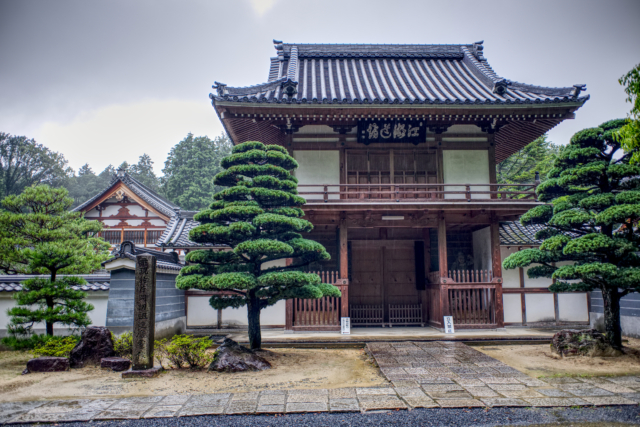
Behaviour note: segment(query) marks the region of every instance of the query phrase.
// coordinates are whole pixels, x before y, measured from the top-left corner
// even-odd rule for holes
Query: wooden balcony
[[[379,203],[383,202],[400,203],[417,203],[444,202],[449,203],[490,202],[514,202],[537,203],[537,197],[535,191],[536,185],[532,184],[413,184],[302,184],[298,185],[299,195],[305,198],[310,203],[318,203],[316,202],[345,204],[352,203]]]

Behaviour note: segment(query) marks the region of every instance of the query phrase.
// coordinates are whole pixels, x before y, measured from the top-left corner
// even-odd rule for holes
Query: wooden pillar
[[[438,242],[439,264],[439,269],[441,281],[442,283],[442,279],[446,279],[448,276],[447,246],[446,229],[446,221],[443,214],[439,214],[438,219]]]
[[[340,279],[348,279],[349,270],[348,269],[348,238],[347,229],[346,218],[341,218],[339,225],[339,239]]]
[[[442,184],[444,183],[444,175],[443,156],[443,152],[441,144],[442,144],[442,134],[435,134],[436,142],[436,177],[437,183]],[[444,194],[439,192],[437,198],[444,199]],[[437,191],[444,191],[445,187],[439,186]]]
[[[504,326],[503,297],[502,292],[502,273],[500,244],[499,227],[499,223],[494,213],[491,216],[490,232],[491,236],[491,250],[492,264],[493,282],[495,283],[496,295],[496,311],[495,315],[497,327],[502,329]]]
[[[428,281],[430,271],[431,253],[430,228],[423,228],[422,232],[423,236],[424,246],[424,255],[425,277]],[[425,290],[421,291],[422,314],[424,323],[429,322],[429,294],[428,285],[426,285]]]

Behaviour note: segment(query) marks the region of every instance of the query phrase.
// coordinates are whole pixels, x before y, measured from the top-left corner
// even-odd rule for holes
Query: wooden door
[[[367,245],[367,241],[353,241],[351,244],[351,258],[352,278],[349,288],[349,301],[350,305],[383,305],[383,278],[382,247]]]
[[[385,321],[388,321],[388,311],[389,305],[398,305],[419,304],[421,301],[420,291],[416,290],[415,275],[415,250],[413,241],[389,241],[383,250],[384,294],[386,317]]]

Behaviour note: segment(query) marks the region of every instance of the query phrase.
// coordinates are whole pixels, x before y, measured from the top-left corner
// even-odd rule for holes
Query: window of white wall
[[[294,150],[293,155],[300,166],[295,171],[295,175],[298,179],[299,185],[320,184],[325,184],[332,185],[329,189],[329,191],[339,192],[340,176],[340,159],[338,150],[325,150],[321,151],[301,150]],[[299,188],[299,192],[310,191],[316,192],[323,191],[323,187],[303,187]],[[308,200],[323,199],[323,194],[317,195],[302,195]],[[336,194],[329,197],[331,199],[338,199],[339,195]]]
[[[489,159],[488,150],[443,150],[443,175],[445,184],[484,184],[490,182],[489,167]],[[478,187],[473,186],[470,190],[475,191],[489,191],[490,187],[486,186]],[[490,194],[472,194],[472,198],[479,199],[490,198]],[[444,187],[448,191],[466,191],[464,186],[457,187]],[[465,198],[465,194],[446,194],[444,198]]]

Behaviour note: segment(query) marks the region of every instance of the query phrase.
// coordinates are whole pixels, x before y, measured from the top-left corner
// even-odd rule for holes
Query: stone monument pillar
[[[132,370],[145,370],[153,368],[154,364],[154,343],[155,319],[156,275],[156,257],[149,254],[136,255],[135,285],[133,335]]]

